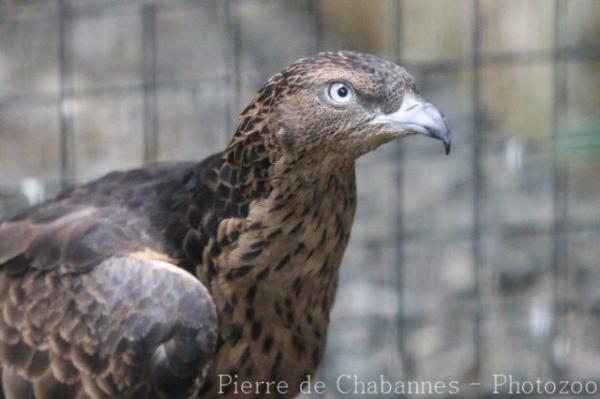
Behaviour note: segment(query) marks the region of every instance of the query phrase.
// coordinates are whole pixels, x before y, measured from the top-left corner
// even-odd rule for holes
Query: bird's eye
[[[336,82],[328,86],[327,93],[329,99],[333,102],[337,104],[345,104],[351,101],[354,97],[354,92],[349,85],[344,83]]]

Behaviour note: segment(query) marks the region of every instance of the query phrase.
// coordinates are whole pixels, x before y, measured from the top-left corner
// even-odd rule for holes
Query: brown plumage
[[[156,165],[127,172],[115,172],[93,182],[75,188],[0,225],[0,361],[5,398],[185,398],[234,397],[233,385],[219,386],[219,373],[251,381],[287,381],[290,390],[276,397],[294,397],[301,380],[316,370],[324,350],[330,311],[334,299],[339,268],[353,222],[356,201],[354,159],[394,138],[420,133],[441,139],[449,150],[450,135],[441,113],[418,97],[412,78],[399,66],[373,56],[349,52],[331,52],[299,60],[271,78],[241,115],[238,128],[228,148],[200,162]]]

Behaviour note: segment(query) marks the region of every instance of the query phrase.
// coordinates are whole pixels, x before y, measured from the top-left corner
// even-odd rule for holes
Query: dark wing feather
[[[20,398],[186,398],[200,385],[210,363],[215,344],[217,321],[214,305],[209,293],[197,279],[168,261],[145,219],[117,206],[96,207],[84,203],[70,204],[64,200],[37,209],[31,214],[0,225],[0,355],[3,390],[7,399]]]

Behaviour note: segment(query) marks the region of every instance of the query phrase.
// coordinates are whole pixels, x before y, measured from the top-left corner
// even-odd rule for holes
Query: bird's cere
[[[409,134],[423,134],[443,142],[446,154],[449,154],[451,146],[451,132],[443,115],[436,107],[413,94],[406,94],[402,102],[401,106],[397,111],[387,114],[381,114],[375,117],[371,122],[373,124],[382,124],[391,125]]]

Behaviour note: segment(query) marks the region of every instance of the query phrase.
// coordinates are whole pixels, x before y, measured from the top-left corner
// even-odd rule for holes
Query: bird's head
[[[299,60],[271,78],[242,115],[240,123],[241,134],[247,126],[254,130],[267,123],[271,124],[269,128],[284,151],[298,152],[307,151],[317,155],[324,148],[328,154],[340,154],[353,159],[393,139],[416,134],[423,134],[442,141],[447,154],[450,150],[451,136],[447,123],[439,110],[421,98],[416,88],[414,80],[403,68],[394,63],[372,55],[343,51],[322,53]]]

